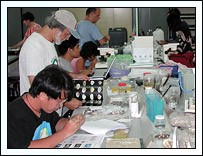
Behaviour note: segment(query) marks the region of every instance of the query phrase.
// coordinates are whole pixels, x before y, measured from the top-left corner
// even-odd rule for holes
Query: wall
[[[18,41],[22,40],[22,33],[21,16],[21,12],[20,8],[8,8],[7,21],[7,26],[8,24],[7,29],[8,29],[7,31],[8,37],[7,35],[8,46],[11,46],[17,43],[16,41]]]
[[[146,35],[148,30],[150,29],[154,31],[159,25],[164,32],[164,37],[166,41],[168,38],[168,27],[166,17],[167,13],[169,10],[169,8],[138,8],[138,32],[141,32],[140,29],[143,29]],[[133,24],[135,23],[136,19],[136,15],[135,8],[133,8]],[[141,33],[140,34],[141,36]]]
[[[101,8],[101,14],[100,19],[97,23],[96,25],[98,26],[101,32],[104,36],[108,35],[108,30],[109,28],[120,27],[126,27],[129,35],[128,35],[129,37],[132,31],[132,8]],[[88,8],[64,8],[62,9],[66,9],[72,12],[75,16],[78,22],[83,19],[85,18],[86,10]]]
[[[11,46],[22,40],[24,36],[25,32],[27,29],[27,27],[21,22],[21,18],[22,14],[28,11],[32,13],[33,13],[34,17],[35,15],[35,19],[34,21],[38,23],[42,26],[44,26],[45,19],[46,17],[51,15],[51,12],[58,10],[58,8],[38,8],[34,7],[32,8],[28,7],[30,8],[8,8],[8,21],[7,19],[8,25],[8,46]]]

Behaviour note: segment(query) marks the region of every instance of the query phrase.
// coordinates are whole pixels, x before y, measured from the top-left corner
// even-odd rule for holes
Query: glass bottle
[[[173,109],[176,109],[178,104],[179,98],[179,94],[177,90],[173,89],[172,88],[171,93],[169,99],[169,107]]]
[[[143,83],[145,90],[151,89],[154,88],[155,84],[154,83],[154,75],[149,72],[145,72],[143,75]]]
[[[154,141],[156,142],[157,146],[157,148],[163,148],[163,138],[167,137],[166,138],[168,137],[163,135],[168,135],[163,133],[165,128],[165,122],[164,115],[157,115],[155,116],[154,125]]]

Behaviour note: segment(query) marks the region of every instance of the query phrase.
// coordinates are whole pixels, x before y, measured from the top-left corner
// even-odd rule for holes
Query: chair
[[[8,87],[7,85],[8,91],[7,89],[8,93],[8,102],[10,102],[14,100],[15,99],[20,96],[20,84],[19,80],[20,80],[19,76],[9,76],[8,79]]]

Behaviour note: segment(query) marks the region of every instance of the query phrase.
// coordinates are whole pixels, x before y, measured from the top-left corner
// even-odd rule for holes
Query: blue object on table
[[[159,93],[154,89],[150,89],[146,94],[145,92],[146,108],[146,113],[149,118],[150,119],[153,124],[154,122],[156,114],[157,115],[163,115],[164,109],[164,101]]]
[[[166,65],[161,66],[163,65],[159,66],[161,68],[167,68],[168,67],[172,68],[171,78],[172,77],[176,77],[177,79],[178,75],[178,65],[172,65],[174,66]]]

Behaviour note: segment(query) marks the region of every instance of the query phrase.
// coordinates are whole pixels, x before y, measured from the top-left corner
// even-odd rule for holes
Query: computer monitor
[[[125,41],[127,44],[127,29],[123,27],[121,28],[109,28],[109,33],[108,31],[110,38],[109,43],[109,47],[116,48],[118,48],[124,45]]]

